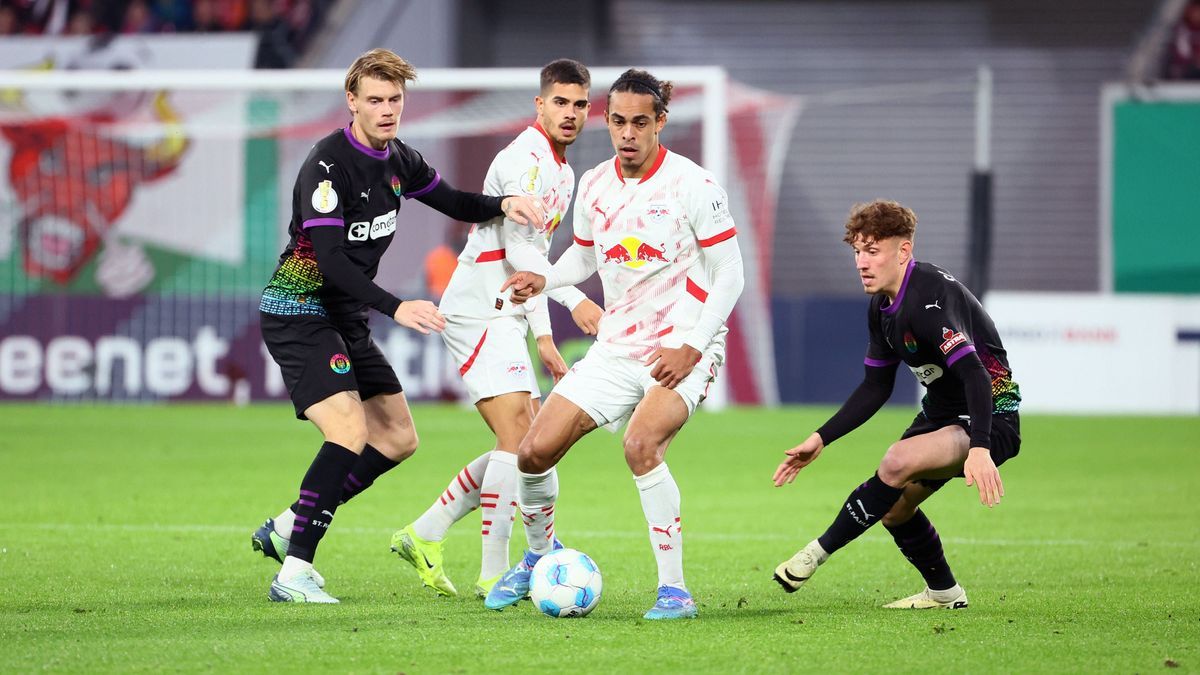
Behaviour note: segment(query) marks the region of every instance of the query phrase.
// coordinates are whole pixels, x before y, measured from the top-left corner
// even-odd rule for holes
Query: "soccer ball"
[[[590,613],[598,603],[602,592],[602,578],[599,569],[588,555],[573,549],[560,549],[544,555],[536,564],[531,574],[530,596],[535,605],[545,614],[554,618],[583,617]]]

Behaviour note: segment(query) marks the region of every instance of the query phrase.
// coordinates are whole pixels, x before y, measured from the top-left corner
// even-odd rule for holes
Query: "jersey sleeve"
[[[691,210],[692,226],[699,244],[701,248],[708,248],[732,238],[738,233],[729,206],[727,193],[709,175],[704,177],[698,188],[691,192],[695,201]]]
[[[538,176],[540,169],[539,162],[526,154],[523,158],[514,152],[502,151],[494,160],[490,172],[495,179],[485,189],[485,193],[497,195],[524,195],[540,200],[544,187]],[[550,263],[535,243],[537,237],[543,236],[537,228],[521,225],[507,218],[503,218],[500,223],[502,241],[504,245],[506,258],[515,270],[535,272],[544,276],[550,268]]]
[[[574,285],[585,280],[595,272],[598,266],[594,247],[595,244],[590,214],[587,205],[587,195],[581,193],[576,196],[573,214],[573,243],[562,254],[546,276],[546,289],[551,289]],[[587,171],[581,179],[580,185],[587,184],[592,171]]]
[[[348,193],[348,181],[339,161],[326,154],[312,152],[301,167],[297,179],[301,229],[305,231],[312,227],[327,226],[345,227],[343,212],[343,196]]]
[[[398,150],[402,175],[395,177],[399,180],[401,192],[405,199],[418,198],[431,192],[441,181],[440,175],[434,168],[427,164],[420,152],[401,142],[396,141]]]
[[[928,310],[915,316],[911,326],[918,343],[935,346],[948,367],[967,355],[975,352],[975,347],[971,340],[970,321],[963,308],[963,303],[956,301],[956,293],[945,293],[944,298],[945,307],[939,311]]]

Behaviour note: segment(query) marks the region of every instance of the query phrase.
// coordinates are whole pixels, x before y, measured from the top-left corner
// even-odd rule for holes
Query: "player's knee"
[[[419,445],[419,438],[415,430],[410,427],[393,426],[387,429],[384,439],[378,444],[377,449],[392,461],[401,462],[412,456],[416,451]]]
[[[365,422],[360,423],[354,420],[349,420],[333,429],[325,430],[325,440],[342,446],[356,453],[361,452],[368,439],[368,432]]]
[[[912,468],[911,461],[904,449],[898,443],[892,445],[884,456],[880,463],[878,471],[879,478],[884,482],[893,486],[899,486],[909,481]]]
[[[625,458],[630,469],[636,475],[642,475],[652,469],[660,463],[657,453],[657,444],[639,434],[627,432],[623,440]]]
[[[553,466],[546,460],[547,452],[545,441],[539,443],[539,435],[532,432],[526,434],[519,443],[517,453],[517,464],[518,470],[524,473],[543,473]]]

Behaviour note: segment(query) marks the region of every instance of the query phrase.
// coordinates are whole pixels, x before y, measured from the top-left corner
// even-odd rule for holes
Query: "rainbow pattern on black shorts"
[[[263,293],[260,308],[261,312],[278,315],[307,315],[328,316],[317,292],[323,284],[323,276],[319,270],[311,242],[305,238],[300,238],[290,256],[279,265]]]

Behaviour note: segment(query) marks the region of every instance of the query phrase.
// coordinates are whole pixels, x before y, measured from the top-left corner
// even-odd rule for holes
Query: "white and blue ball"
[[[560,549],[545,555],[537,562],[531,574],[530,596],[535,605],[545,614],[554,618],[583,617],[590,613],[599,602],[602,591],[602,576],[594,561],[584,553],[573,549]]]

